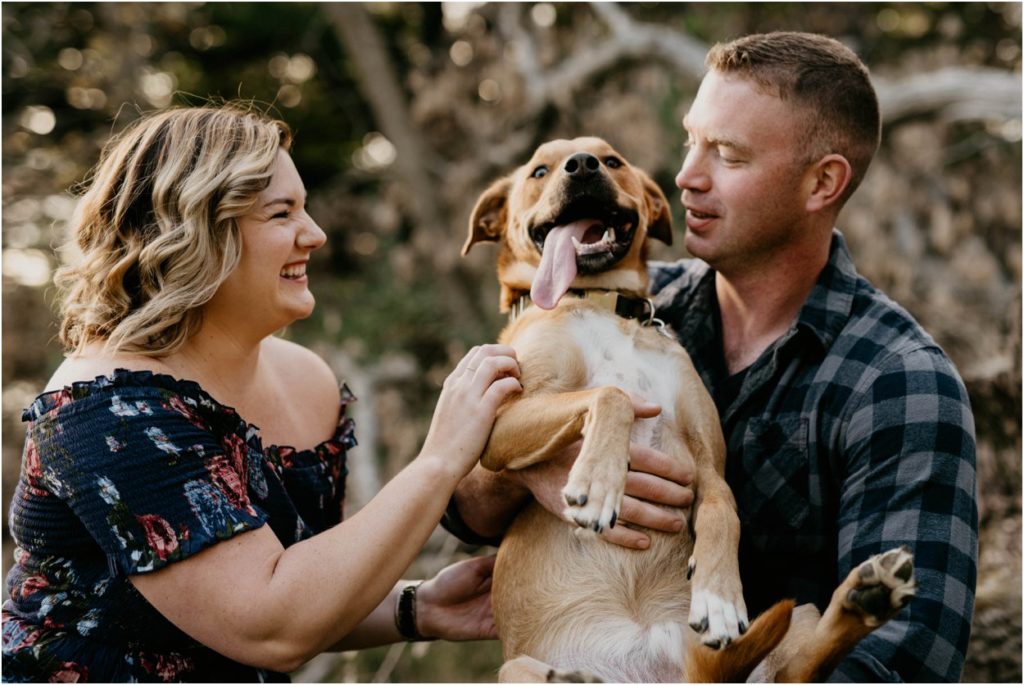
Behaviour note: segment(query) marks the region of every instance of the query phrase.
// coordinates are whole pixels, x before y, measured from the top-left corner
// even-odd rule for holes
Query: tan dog
[[[725,447],[715,407],[683,348],[652,324],[645,261],[647,236],[671,243],[671,219],[667,199],[654,182],[599,138],[547,142],[537,150],[530,162],[486,190],[474,209],[463,255],[478,241],[499,241],[498,274],[501,285],[501,310],[514,312],[499,340],[517,350],[524,392],[502,407],[481,462],[488,470],[519,469],[550,459],[583,436],[582,447],[563,490],[572,527],[533,502],[517,518],[502,540],[494,575],[492,601],[506,660],[499,677],[504,681],[541,681],[558,677],[560,671],[578,671],[607,681],[744,681],[760,663],[760,679],[815,680],[825,677],[854,643],[898,610],[913,594],[910,555],[899,549],[871,559],[848,576],[821,621],[815,608],[782,601],[748,627],[737,562],[739,527],[733,496],[723,478]],[[640,553],[603,542],[594,532],[615,525],[624,490],[630,441],[650,445],[673,457],[695,462],[695,496],[689,530],[673,535],[651,532],[651,549]],[[635,420],[628,391],[662,406],[659,417]]]

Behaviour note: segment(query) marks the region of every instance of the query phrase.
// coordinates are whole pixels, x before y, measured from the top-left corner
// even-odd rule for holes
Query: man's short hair
[[[841,199],[843,204],[859,185],[879,144],[881,123],[878,101],[866,67],[854,52],[835,39],[815,34],[799,32],[774,32],[746,36],[730,42],[713,45],[704,62],[710,70],[725,74],[736,74],[752,80],[766,92],[807,110],[808,115],[804,162],[811,163],[830,153],[842,154],[852,166],[852,178]]]

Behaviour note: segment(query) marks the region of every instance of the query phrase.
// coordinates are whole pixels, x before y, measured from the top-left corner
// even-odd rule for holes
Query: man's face
[[[711,71],[705,76],[691,108],[683,121],[688,151],[675,183],[682,191],[682,202],[687,209],[685,245],[690,253],[704,260],[724,275],[756,267],[777,255],[782,248],[801,238],[807,197],[811,188],[802,159],[801,135],[805,120],[787,103],[758,89],[755,83],[739,76]]]

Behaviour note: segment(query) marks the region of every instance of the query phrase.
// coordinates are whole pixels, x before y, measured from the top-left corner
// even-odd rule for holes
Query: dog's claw
[[[588,500],[587,495],[581,495],[577,497],[571,494],[565,494],[564,496],[566,501],[568,505],[573,506],[585,506]]]
[[[904,562],[894,573],[895,577],[904,582],[909,582],[913,575],[913,564],[912,559],[908,558]]]
[[[570,471],[568,480],[562,491],[563,496],[569,507],[565,514],[568,519],[574,521],[581,527],[600,534],[606,529],[613,527],[618,519],[618,511],[621,504],[625,482],[626,469],[621,469],[621,462],[617,465],[610,460],[592,458],[586,459],[580,456]]]
[[[699,579],[691,584],[691,599],[688,623],[691,628],[700,635],[701,644],[717,649],[727,646],[734,640],[740,637],[748,628],[748,619],[741,590],[728,591],[720,595],[718,591],[705,589],[699,585],[701,576],[694,574]],[[690,566],[696,568],[695,562],[691,559]]]
[[[687,580],[691,580],[696,567],[696,561],[694,557],[691,557],[688,563],[686,577]]]

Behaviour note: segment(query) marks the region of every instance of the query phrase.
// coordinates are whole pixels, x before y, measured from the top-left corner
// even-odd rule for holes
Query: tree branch
[[[907,116],[937,111],[946,113],[951,119],[995,120],[1020,118],[1022,90],[1020,76],[1010,72],[991,68],[948,67],[934,71],[897,79],[873,77],[884,120],[894,121]]]
[[[355,71],[363,94],[370,105],[385,137],[393,143],[397,151],[395,163],[397,174],[409,190],[408,197],[410,208],[418,223],[415,240],[437,245],[437,240],[443,239],[443,213],[436,201],[435,183],[428,174],[424,163],[430,156],[412,122],[403,92],[395,77],[396,72],[375,24],[362,3],[330,3],[325,9],[356,67]]]
[[[567,105],[575,91],[585,87],[590,80],[626,59],[652,58],[662,61],[692,83],[698,83],[704,74],[704,58],[709,46],[694,38],[668,27],[637,22],[616,3],[595,2],[590,5],[592,10],[608,27],[610,35],[598,44],[579,51],[552,68],[542,69],[533,37],[520,25],[521,7],[516,4],[503,5],[498,28],[508,40],[516,43],[516,63],[527,92],[527,117],[549,103]],[[939,111],[952,120],[1019,119],[1021,110],[1021,83],[1019,75],[1002,69],[952,67],[904,78],[873,77],[884,118],[889,122],[912,115]]]

